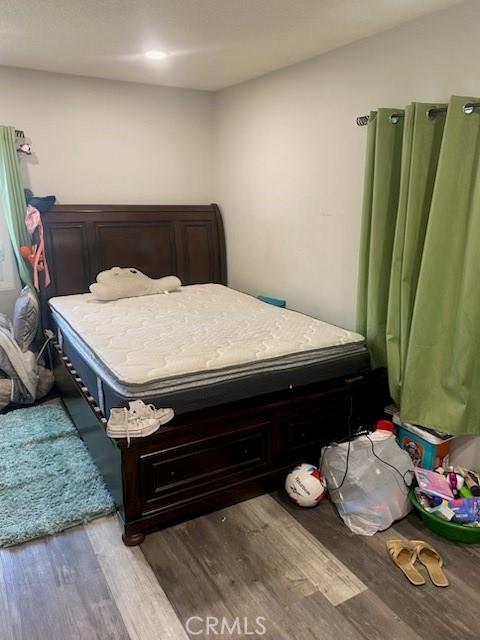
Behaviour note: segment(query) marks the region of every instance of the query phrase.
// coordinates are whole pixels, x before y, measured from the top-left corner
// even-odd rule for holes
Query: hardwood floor
[[[122,545],[115,517],[105,518],[56,536],[0,551],[0,640],[173,640],[254,637],[278,640],[314,639],[319,640],[428,640],[479,639],[477,616],[480,605],[480,548],[453,544],[429,534],[413,514],[387,531],[371,537],[356,536],[347,529],[327,501],[315,509],[298,509],[281,495],[262,496],[148,536],[140,548],[128,548]],[[419,589],[411,586],[385,553],[385,541],[393,537],[422,538],[432,543],[444,557],[451,587],[441,590],[428,583]]]
[[[295,508],[282,496],[276,499],[313,535],[318,538],[368,586],[364,600],[375,594],[385,608],[385,616],[390,620],[389,633],[394,627],[397,619],[411,627],[410,633],[402,627],[397,638],[458,638],[476,640],[480,637],[479,625],[474,621],[474,613],[480,605],[480,556],[478,548],[470,545],[458,545],[436,536],[423,526],[420,520],[413,513],[388,530],[371,537],[357,536],[343,527],[337,515],[329,505],[323,503],[316,511]],[[433,545],[443,557],[450,585],[447,589],[436,588],[428,579],[424,586],[416,588],[410,585],[393,564],[385,551],[385,540],[404,537],[410,539],[422,539]],[[345,616],[351,618],[350,607],[356,607],[356,602],[352,600],[340,606]],[[379,622],[379,637],[384,637],[385,627]],[[375,623],[375,618],[369,616],[364,622]],[[372,632],[367,637],[375,637]]]
[[[98,638],[109,640],[129,640],[129,635],[94,553],[84,528],[76,528],[67,533],[0,551],[0,627],[2,640],[36,640],[77,638],[83,640]]]
[[[86,526],[85,529],[111,592],[123,619],[131,640],[140,640],[154,638],[165,640],[182,640],[188,637],[176,614],[139,547],[128,548],[123,543],[119,534],[120,528],[115,518],[103,518]]]

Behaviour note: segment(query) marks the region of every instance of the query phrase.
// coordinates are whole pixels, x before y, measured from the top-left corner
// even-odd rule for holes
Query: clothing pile
[[[31,404],[48,393],[53,384],[53,375],[51,371],[38,363],[39,357],[35,352],[35,341],[39,324],[39,308],[37,299],[29,288],[25,286],[16,302],[12,324],[4,314],[0,314],[0,410],[12,402],[16,404]]]

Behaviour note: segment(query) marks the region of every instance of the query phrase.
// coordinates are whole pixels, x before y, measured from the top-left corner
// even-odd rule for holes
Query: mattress
[[[368,353],[362,336],[299,313],[269,305],[245,294],[217,284],[183,286],[178,292],[103,302],[95,300],[90,293],[52,298],[49,302],[60,344],[81,374],[90,391],[105,412],[113,406],[124,406],[129,399],[140,398],[158,405],[172,406],[178,411],[184,411],[354,373],[369,365]]]

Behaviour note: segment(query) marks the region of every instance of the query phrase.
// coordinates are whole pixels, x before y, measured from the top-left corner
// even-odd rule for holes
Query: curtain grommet
[[[445,114],[447,111],[447,107],[445,106],[435,106],[428,108],[425,113],[427,118],[432,121],[435,120],[436,117],[441,114]]]
[[[463,107],[463,113],[466,115],[471,115],[475,110],[477,108],[480,106],[479,104],[471,103],[466,103]]]

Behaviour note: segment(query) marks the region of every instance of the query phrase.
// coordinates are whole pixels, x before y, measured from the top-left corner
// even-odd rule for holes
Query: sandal
[[[386,547],[393,562],[400,568],[407,578],[413,585],[418,586],[424,585],[426,581],[422,575],[414,566],[416,555],[414,547],[409,540],[390,540],[386,542]]]
[[[447,587],[449,584],[448,580],[442,569],[443,564],[443,560],[438,552],[426,542],[419,540],[412,540],[411,542],[413,546],[416,560],[417,558],[425,567],[433,584],[438,587]]]

